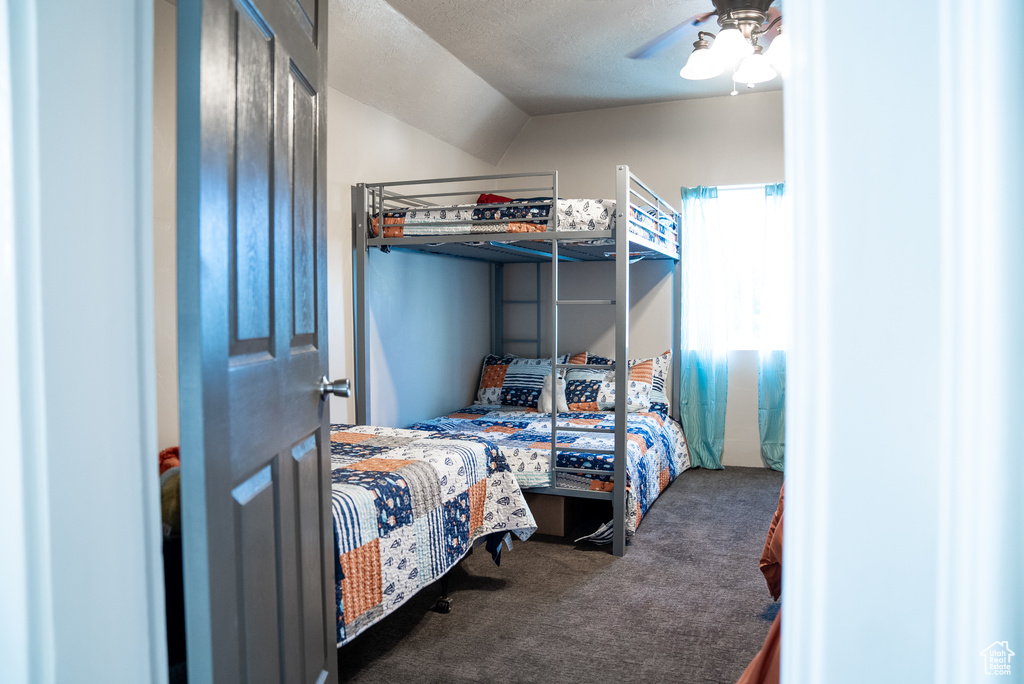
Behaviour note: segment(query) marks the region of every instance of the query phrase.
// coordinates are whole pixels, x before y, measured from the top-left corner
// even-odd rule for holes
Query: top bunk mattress
[[[383,238],[394,238],[428,236],[521,233],[542,233],[547,231],[551,207],[551,198],[519,199],[497,204],[470,204],[447,207],[438,207],[394,209],[383,213]],[[578,231],[582,233],[613,230],[616,226],[616,204],[614,200],[585,198],[581,199],[558,199],[556,231]],[[663,216],[661,219],[630,203],[629,232],[662,248],[671,247],[677,243],[677,228],[673,221]],[[381,237],[380,215],[374,215],[369,225],[370,238]],[[581,234],[580,244],[614,244],[613,238],[589,239]]]

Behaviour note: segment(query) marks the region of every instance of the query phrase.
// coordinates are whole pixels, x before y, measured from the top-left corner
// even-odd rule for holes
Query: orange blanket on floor
[[[737,684],[778,684],[780,679],[781,609],[772,625],[761,650],[747,667]],[[784,486],[783,486],[776,511],[772,520],[760,560],[760,568],[765,577],[772,599],[778,600],[781,594],[781,568],[783,529]]]

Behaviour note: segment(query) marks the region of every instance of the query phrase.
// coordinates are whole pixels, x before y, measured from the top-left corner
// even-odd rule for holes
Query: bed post
[[[551,351],[551,395],[552,399],[550,415],[551,421],[551,447],[549,457],[549,466],[551,477],[551,487],[558,487],[558,461],[557,457],[558,445],[558,428],[557,424],[558,404],[556,396],[558,373],[558,300],[559,296],[558,253],[558,173],[554,170],[551,177],[552,186],[551,203],[546,230],[550,232],[551,246]],[[540,308],[540,282],[538,265],[537,288],[536,292],[538,312]],[[538,315],[537,339],[541,338],[540,319]]]
[[[503,313],[504,295],[504,278],[503,271],[504,263],[494,261],[491,265],[491,291],[492,295],[491,318],[491,353],[498,356],[504,356],[504,317]]]
[[[683,261],[682,242],[682,235],[683,229],[680,212],[674,212],[674,221],[677,233],[677,258],[674,268],[673,334],[671,407],[670,416],[679,423],[681,417],[680,400],[681,371],[682,327],[682,267]]]
[[[368,198],[367,187],[363,184],[352,186],[353,264],[354,319],[354,356],[355,364],[354,375],[355,381],[356,423],[363,425],[369,424],[369,390],[368,373],[369,369],[368,346],[369,342],[367,302],[365,290],[368,261],[367,234]]]
[[[616,313],[615,338],[615,374],[616,392],[615,411],[613,511],[613,554],[618,557],[626,554],[626,478],[627,426],[628,364],[629,308],[629,202],[630,174],[628,166],[620,165],[616,169],[615,281],[616,285],[615,308]]]

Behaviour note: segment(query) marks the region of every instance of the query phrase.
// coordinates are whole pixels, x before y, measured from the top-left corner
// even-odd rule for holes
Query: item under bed
[[[494,443],[511,467],[520,486],[526,488],[550,485],[551,416],[534,409],[488,405],[475,405],[440,418],[411,425],[410,429],[446,433],[477,434]],[[628,413],[627,448],[626,534],[629,539],[650,506],[669,483],[690,466],[685,440],[680,425],[660,411]],[[559,433],[559,447],[579,447],[579,451],[560,451],[557,455],[557,467],[593,469],[594,474],[556,473],[556,486],[564,488],[612,491],[614,460],[613,455],[588,453],[586,448],[613,450],[614,434]],[[615,416],[614,411],[558,413],[558,424],[600,428],[614,428]]]
[[[383,238],[426,236],[546,232],[551,203],[547,197],[527,200],[515,200],[500,204],[476,204],[437,208],[406,208],[384,212]],[[613,230],[616,226],[615,201],[602,199],[559,199],[556,230],[585,232]],[[675,223],[663,216],[661,220],[631,204],[629,227],[630,232],[663,247],[676,244],[677,235]],[[369,237],[380,236],[380,216],[374,216],[369,227]],[[581,244],[614,244],[612,239],[588,240],[581,238]]]
[[[537,526],[507,461],[494,444],[476,435],[460,435],[367,426],[331,425],[332,476],[332,506],[336,552],[337,646],[343,645],[393,611],[422,588],[440,578],[462,558],[479,539],[510,541],[510,532],[525,541]]]

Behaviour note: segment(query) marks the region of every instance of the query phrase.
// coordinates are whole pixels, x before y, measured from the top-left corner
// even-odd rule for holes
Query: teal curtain
[[[720,470],[724,440],[728,379],[725,307],[721,306],[724,292],[723,254],[718,214],[718,193],[715,187],[682,188],[682,327],[680,358],[680,418],[687,441],[692,466]]]
[[[762,347],[759,360],[758,412],[762,460],[768,468],[784,471],[785,431],[786,349],[790,322],[791,280],[791,231],[783,183],[765,185],[764,258],[760,302]]]
[[[762,351],[760,355],[758,395],[758,411],[762,460],[767,467],[779,471],[784,470],[785,434],[785,397],[786,375],[786,355],[784,351]]]

